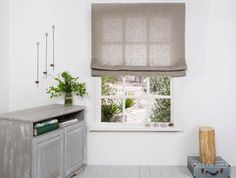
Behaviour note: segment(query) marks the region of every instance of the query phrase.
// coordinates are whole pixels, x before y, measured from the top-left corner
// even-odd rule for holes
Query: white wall
[[[186,56],[188,67],[187,77],[182,80],[182,94],[176,97],[177,108],[175,117],[183,122],[184,132],[180,133],[88,133],[88,164],[128,164],[163,165],[186,164],[186,155],[198,155],[198,126],[203,125],[212,125],[216,130],[217,153],[222,156],[233,165],[236,165],[236,144],[235,140],[236,128],[236,111],[235,107],[236,97],[236,59],[236,0],[184,0],[180,1],[155,0],[151,2],[186,2]],[[44,89],[49,86],[50,80],[43,80],[38,90],[34,84],[35,76],[35,41],[44,41],[43,34],[50,29],[51,24],[56,24],[56,73],[67,69],[74,74],[80,76],[81,80],[86,81],[89,89],[89,97],[85,99],[78,99],[75,103],[88,105],[86,118],[88,125],[92,124],[97,116],[94,111],[97,103],[96,98],[95,78],[91,78],[90,71],[91,46],[90,39],[90,2],[85,0],[11,0],[11,47],[10,74],[10,109],[12,110],[62,101],[63,100],[50,100]],[[106,2],[147,2],[143,0],[106,0]],[[94,0],[91,2],[105,2],[101,0]]]
[[[7,0],[1,0],[0,3],[0,113],[5,112],[7,112],[9,108],[9,1]]]

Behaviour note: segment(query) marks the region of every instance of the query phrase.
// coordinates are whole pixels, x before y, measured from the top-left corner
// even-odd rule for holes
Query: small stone
[[[162,127],[166,127],[169,126],[165,123],[161,123],[160,126]]]
[[[154,123],[153,126],[154,127],[159,127],[159,124],[158,123]]]

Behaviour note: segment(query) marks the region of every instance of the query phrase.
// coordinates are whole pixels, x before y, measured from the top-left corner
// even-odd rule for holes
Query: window
[[[172,95],[175,101],[178,94],[178,88],[173,94],[171,91],[171,83],[175,83],[177,77],[182,77],[186,75],[185,46],[185,3],[106,3],[102,4],[98,4],[92,4],[92,41],[91,74],[92,76],[101,78],[101,83],[99,83],[100,95],[98,100],[101,104],[95,109],[99,116],[98,131],[103,130],[113,130],[156,131],[159,129],[154,128],[145,129],[141,126],[163,126],[161,127],[173,126],[173,112],[176,116],[176,109],[171,110],[180,104],[173,106],[173,102]],[[160,129],[162,131],[177,131],[176,123],[174,128]],[[132,127],[138,123],[138,127]]]
[[[171,78],[169,77],[152,76],[148,77],[140,76],[101,76],[101,122],[132,123],[146,123],[153,122],[156,124],[166,124],[166,127],[171,121]]]

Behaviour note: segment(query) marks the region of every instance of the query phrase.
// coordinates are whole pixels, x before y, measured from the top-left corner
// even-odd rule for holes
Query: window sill
[[[111,126],[113,127],[101,126],[97,126],[89,128],[90,132],[183,132],[183,129],[179,127],[168,127],[164,128],[160,127],[128,127],[122,126],[124,127],[116,126],[118,127]]]

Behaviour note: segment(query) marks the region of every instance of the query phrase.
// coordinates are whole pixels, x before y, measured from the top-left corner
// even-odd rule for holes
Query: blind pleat
[[[91,61],[92,76],[113,75],[154,75],[171,76],[175,77],[184,76],[186,72],[185,53],[185,4],[181,3],[144,3],[140,4],[92,4],[92,63]]]

